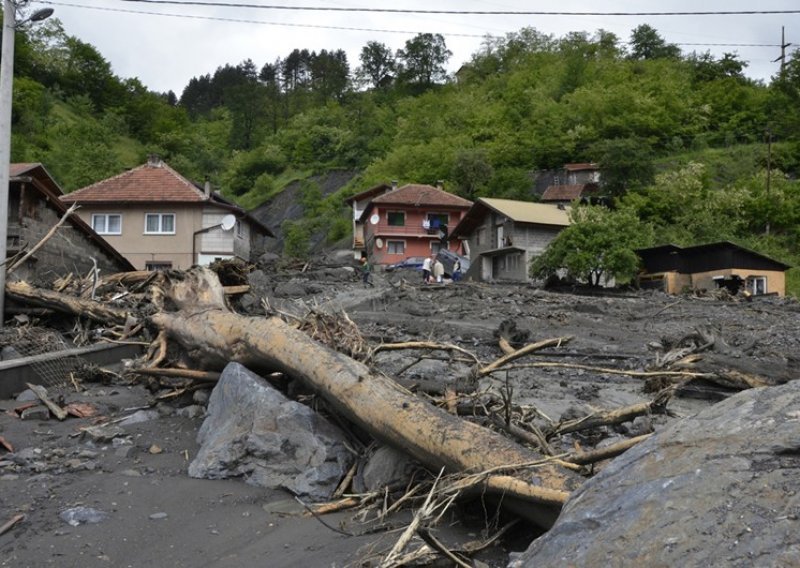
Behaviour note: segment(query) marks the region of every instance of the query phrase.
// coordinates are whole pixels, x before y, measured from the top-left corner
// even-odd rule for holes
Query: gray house
[[[553,238],[570,223],[567,206],[489,198],[479,198],[451,233],[451,237],[467,240],[470,262],[470,268],[465,278],[483,281],[498,280],[528,281],[528,265],[533,258],[541,254]]]

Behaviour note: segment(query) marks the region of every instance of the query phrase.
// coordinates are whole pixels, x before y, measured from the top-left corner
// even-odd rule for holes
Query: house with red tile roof
[[[408,184],[400,187],[380,185],[352,197],[347,201],[354,206],[354,251],[357,256],[366,255],[374,265],[390,265],[411,256],[423,257],[438,253],[441,248],[463,254],[462,241],[449,237],[449,231],[459,223],[471,206],[472,202],[434,186],[419,184]]]
[[[78,215],[122,254],[139,270],[172,268],[183,269],[196,264],[207,265],[218,259],[239,258],[249,262],[262,253],[264,237],[274,237],[270,229],[236,205],[211,190],[210,183],[200,186],[190,181],[155,156],[151,156],[145,164],[108,179],[100,181],[61,197],[62,203],[79,203]]]
[[[43,286],[47,286],[60,277],[64,277],[71,273],[83,276],[95,268],[105,275],[133,270],[133,266],[116,250],[93,230],[75,213],[71,214],[57,230],[38,248],[33,248],[43,240],[66,214],[68,207],[58,199],[64,192],[41,163],[11,163],[10,167],[7,228],[7,255],[9,259],[33,253],[9,275],[9,280],[19,279]]]

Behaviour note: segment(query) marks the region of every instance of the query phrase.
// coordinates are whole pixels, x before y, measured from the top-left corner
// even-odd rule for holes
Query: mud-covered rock
[[[567,566],[800,566],[800,395],[800,381],[782,386],[749,390],[676,423],[621,456],[572,495],[554,527],[511,563],[513,568]]]
[[[231,363],[226,367],[211,394],[206,418],[198,433],[198,442],[202,445],[188,472],[191,477],[216,479],[243,476],[248,483],[271,488],[286,488],[296,494],[317,499],[328,498],[349,467],[352,457],[345,445],[345,438],[341,431],[309,408],[288,399],[264,380],[239,364]]]

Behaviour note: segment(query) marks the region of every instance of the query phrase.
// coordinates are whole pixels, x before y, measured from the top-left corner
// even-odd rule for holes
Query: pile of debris
[[[462,343],[427,340],[373,341],[345,314],[311,306],[305,313],[288,312],[263,300],[254,316],[236,313],[232,299],[250,291],[250,279],[263,281],[265,276],[222,264],[214,268],[225,276],[227,288],[213,271],[196,267],[188,271],[133,273],[105,277],[89,293],[81,283],[69,282],[55,290],[36,289],[23,282],[8,282],[6,295],[20,307],[39,310],[38,317],[61,313],[93,324],[88,335],[99,341],[143,343],[147,352],[114,380],[147,381],[156,402],[188,401],[195,416],[208,412],[199,434],[201,450],[188,467],[190,476],[210,478],[243,477],[250,483],[292,491],[308,514],[323,522],[325,513],[355,508],[363,521],[382,525],[392,512],[409,507],[415,512],[392,547],[364,559],[387,567],[427,562],[442,557],[460,566],[472,566],[476,556],[522,521],[530,525],[530,539],[549,530],[560,536],[557,520],[569,498],[568,512],[581,516],[579,498],[619,469],[608,461],[634,448],[639,459],[670,434],[653,435],[653,419],[670,416],[670,400],[700,385],[727,396],[736,391],[776,385],[789,377],[763,374],[746,363],[747,346],[731,346],[713,327],[703,326],[682,337],[660,342],[647,368],[628,368],[552,360],[575,339],[570,334],[534,341],[511,320],[504,321],[495,331],[495,344],[477,352]],[[554,419],[535,406],[519,402],[509,376],[528,368],[635,378],[648,400],[603,411],[577,412]],[[434,530],[455,504],[478,500],[489,518],[508,520],[483,541],[443,544]],[[432,359],[446,366],[456,380],[402,379],[410,368]],[[38,400],[58,419],[92,411],[51,399],[41,387],[29,385]],[[107,422],[83,428],[86,435],[114,437],[114,424]],[[403,352],[410,360],[389,376],[380,369],[394,364],[390,354]],[[7,440],[0,441],[10,453],[15,450]],[[535,564],[537,552],[525,557]]]

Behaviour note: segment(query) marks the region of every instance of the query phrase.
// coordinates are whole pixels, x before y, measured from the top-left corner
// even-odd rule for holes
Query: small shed
[[[711,290],[724,287],[735,293],[743,288],[754,295],[775,294],[779,296],[785,296],[785,271],[789,269],[789,265],[728,241],[723,241],[684,248],[671,244],[637,250],[642,262],[643,269],[639,276],[640,286],[651,288],[660,288],[669,293],[679,293],[685,290]]]

